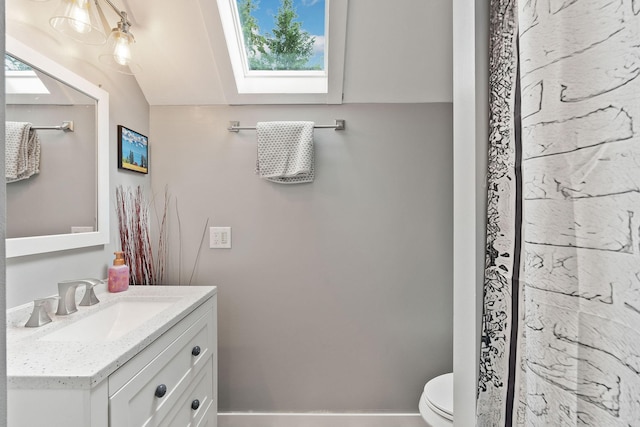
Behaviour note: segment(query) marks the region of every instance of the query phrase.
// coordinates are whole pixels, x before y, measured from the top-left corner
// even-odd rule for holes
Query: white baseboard
[[[419,413],[310,413],[271,413],[237,412],[229,412],[227,413],[218,413],[218,427],[425,427],[426,425]]]

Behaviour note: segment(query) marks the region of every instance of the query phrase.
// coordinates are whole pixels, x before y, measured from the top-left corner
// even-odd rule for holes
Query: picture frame
[[[140,173],[147,174],[149,169],[148,137],[138,132],[118,124],[118,168],[132,171]]]

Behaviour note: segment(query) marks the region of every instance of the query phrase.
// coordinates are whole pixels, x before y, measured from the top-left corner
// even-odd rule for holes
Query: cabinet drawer
[[[162,427],[189,427],[213,425],[210,421],[212,416],[215,416],[212,411],[214,407],[213,402],[215,392],[213,388],[213,364],[210,359],[207,367],[203,369],[197,377],[180,397],[175,405],[167,416],[160,425]],[[197,399],[197,407],[194,406]]]
[[[199,358],[206,359],[207,354],[215,350],[215,330],[216,326],[215,315],[215,296],[214,299],[208,301],[196,309],[137,354],[137,355],[128,361],[109,377],[109,396],[111,396],[127,384],[135,376],[149,365],[155,362],[159,355],[169,349],[169,347],[191,328],[201,317],[207,316],[211,324],[212,335],[207,336],[207,344],[198,343],[202,351]]]
[[[211,365],[211,357],[214,346],[213,338],[215,333],[212,311],[198,309],[171,329],[150,346],[126,364],[109,378],[109,413],[111,425],[122,427],[157,425],[168,413],[205,365]],[[131,379],[113,393],[111,392],[127,378]],[[140,368],[141,363],[151,358],[155,353],[156,357]],[[187,327],[185,331],[176,338],[174,329],[181,333]],[[163,385],[165,389],[163,394],[160,389]],[[197,345],[200,352],[194,350]]]

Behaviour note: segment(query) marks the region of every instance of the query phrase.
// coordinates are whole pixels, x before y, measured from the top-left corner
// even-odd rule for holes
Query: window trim
[[[50,94],[50,92],[34,70],[5,70],[5,89],[7,95],[39,95]]]
[[[347,12],[348,8],[348,0],[326,0],[327,15],[325,21],[325,70],[287,71],[247,71],[242,34],[239,21],[233,11],[236,6],[236,0],[218,0],[209,2],[200,2],[205,17],[208,12],[217,18],[212,25],[208,25],[212,47],[226,99],[229,104],[338,104],[342,103]],[[207,3],[212,7],[207,11]]]

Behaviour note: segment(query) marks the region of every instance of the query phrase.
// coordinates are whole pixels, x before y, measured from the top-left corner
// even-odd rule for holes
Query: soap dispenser
[[[118,251],[119,252],[114,252],[115,258],[112,266],[109,267],[108,272],[108,292],[117,292],[126,291],[129,286],[130,273],[129,268],[125,263],[124,252]]]

